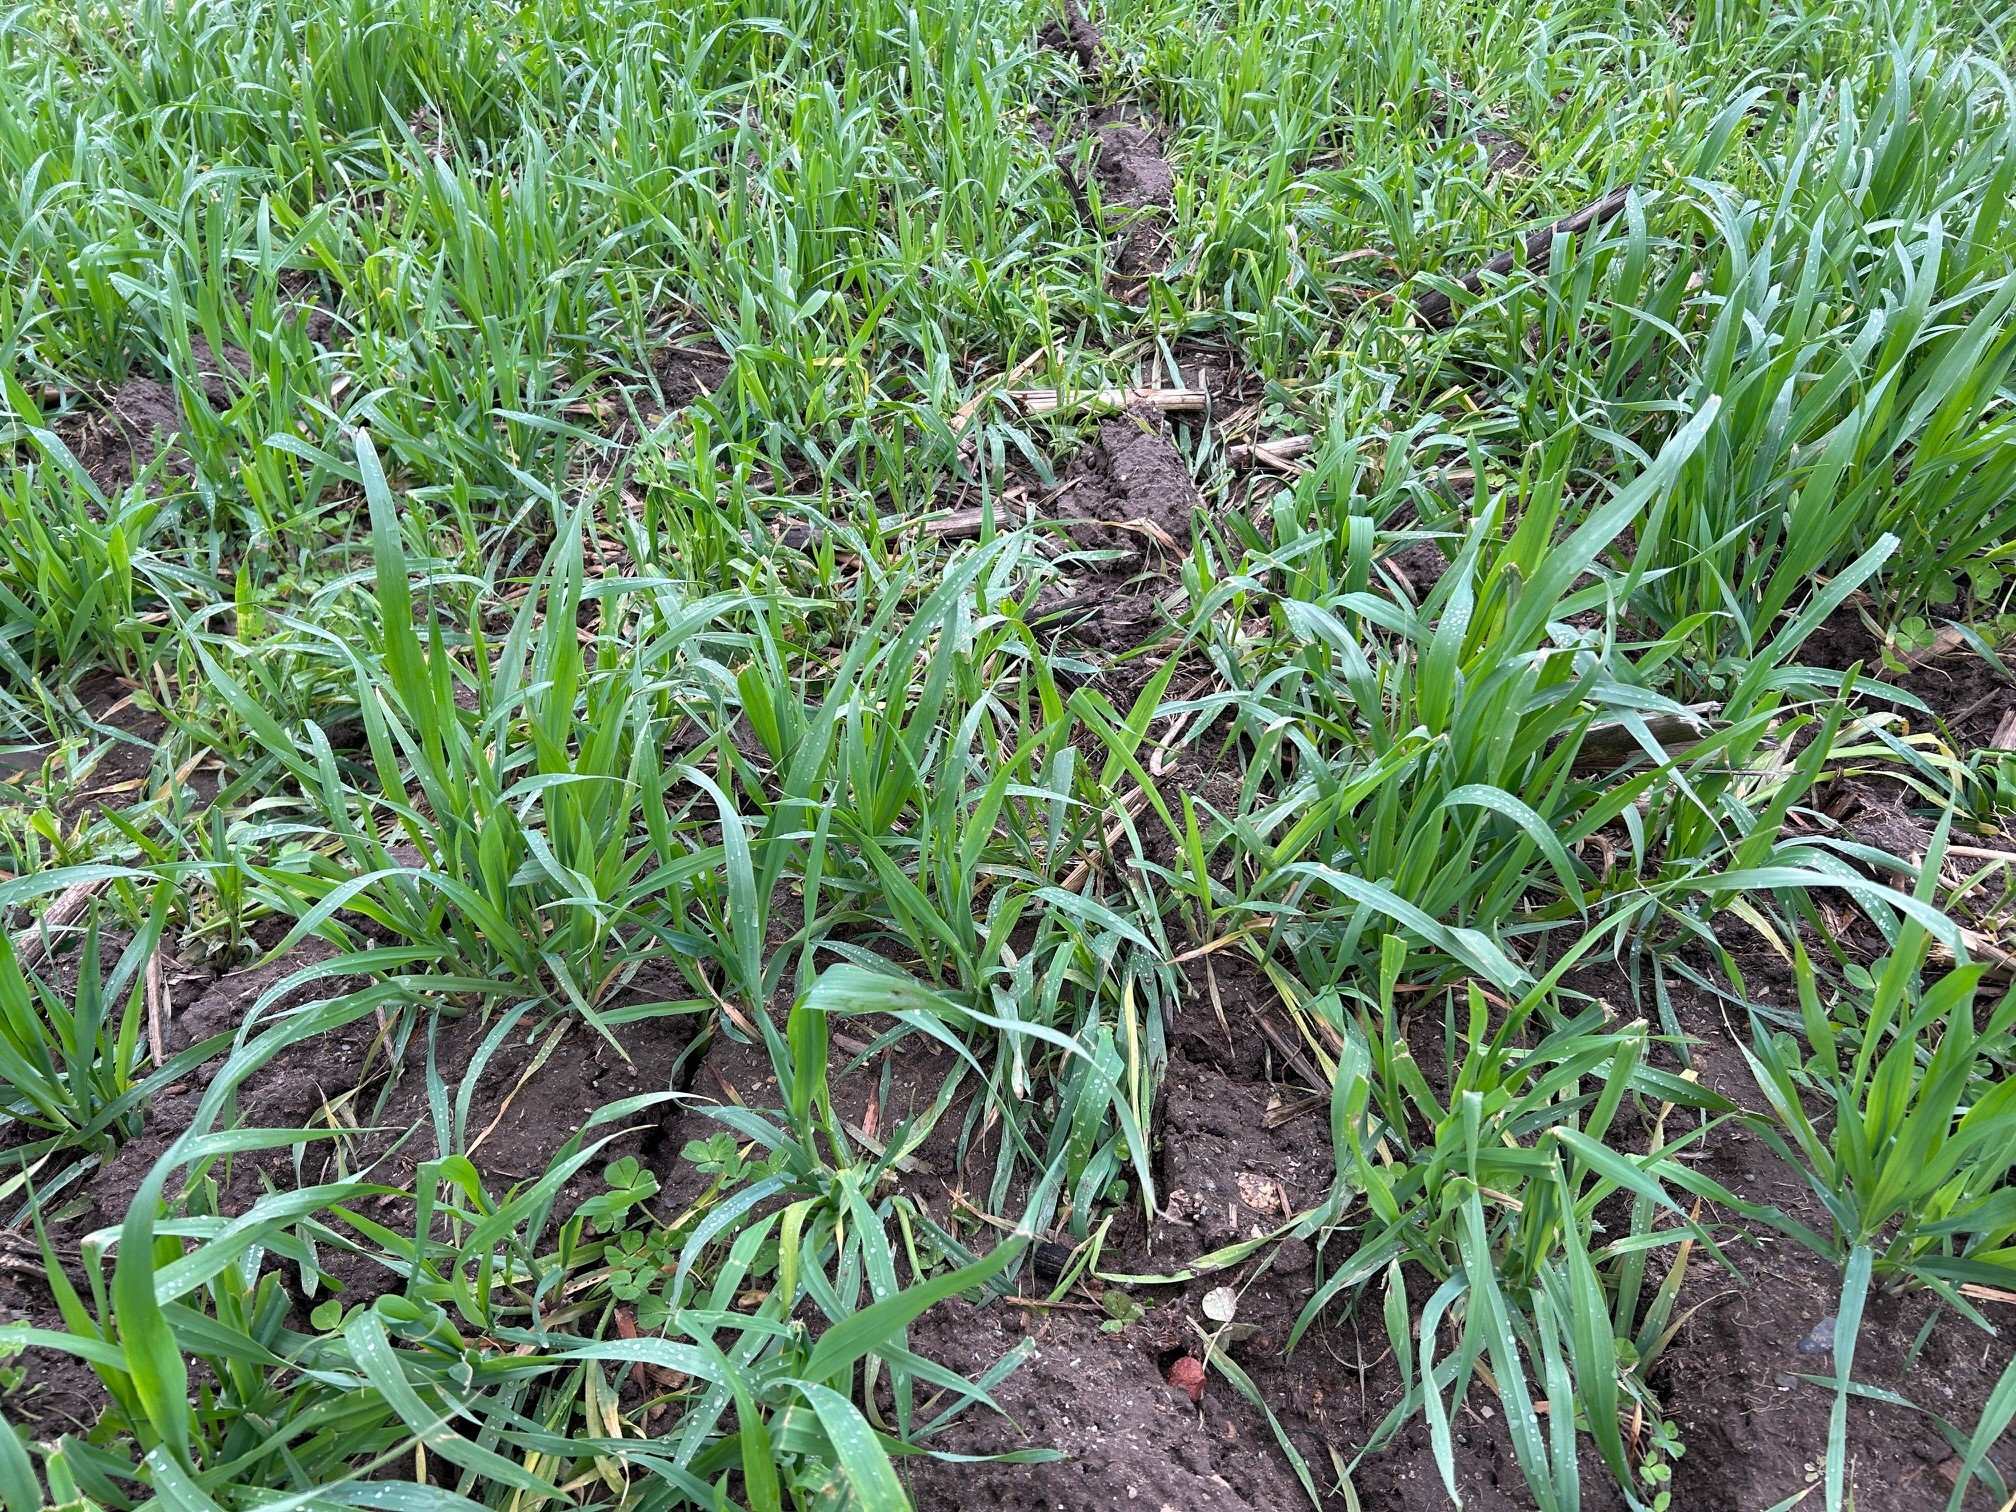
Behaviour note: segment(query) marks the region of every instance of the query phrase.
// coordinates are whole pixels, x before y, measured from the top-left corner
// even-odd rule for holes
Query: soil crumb
[[[1424,601],[1434,590],[1451,565],[1438,544],[1431,540],[1421,540],[1406,546],[1386,557],[1384,562],[1405,579],[1417,603]]]

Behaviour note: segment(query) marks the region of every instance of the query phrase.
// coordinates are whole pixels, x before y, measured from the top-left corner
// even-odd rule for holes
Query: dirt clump
[[[89,477],[108,498],[120,494],[189,428],[186,410],[173,384],[135,373],[124,380],[100,405],[71,426],[65,441]],[[190,376],[208,404],[217,411],[228,410],[252,377],[251,358],[236,346],[226,342],[219,355],[200,334],[191,340],[192,366]],[[177,448],[164,470],[175,476],[187,476],[192,469],[188,455]]]
[[[1046,22],[1039,32],[1039,44],[1043,49],[1072,55],[1087,78],[1097,78],[1102,70],[1103,35],[1086,17],[1076,0],[1065,0],[1065,18]]]
[[[1438,544],[1431,540],[1418,540],[1388,555],[1384,560],[1386,564],[1404,578],[1417,604],[1426,600],[1449,570],[1451,563]]]
[[[1168,226],[1176,182],[1151,115],[1137,104],[1124,100],[1097,110],[1085,124],[1090,138],[1089,180],[1098,186],[1105,223],[1101,229],[1120,238],[1113,260],[1115,296],[1131,304],[1140,297],[1141,281],[1168,263]],[[1102,75],[1103,38],[1074,0],[1066,0],[1066,18],[1047,22],[1038,35],[1041,47],[1073,56],[1087,79],[1097,81]],[[1038,121],[1035,130],[1048,146],[1063,146],[1072,133],[1065,124]],[[1089,187],[1066,167],[1065,173],[1082,214],[1087,208],[1085,196]]]
[[[1203,505],[1201,496],[1160,415],[1145,408],[1102,423],[1096,444],[1082,452],[1071,473],[1068,491],[1057,501],[1060,513],[1071,520],[1070,537],[1083,550],[1118,550],[1126,556],[1110,564],[1108,571],[1124,566],[1139,569],[1155,559],[1156,549],[1186,551],[1192,512]]]
[[[1096,120],[1091,175],[1100,187],[1102,204],[1121,229],[1121,242],[1114,266],[1124,279],[1138,281],[1166,265],[1169,251],[1168,212],[1174,201],[1174,174],[1153,131],[1131,119],[1110,113],[1104,120]],[[1131,301],[1138,290],[1118,291]]]
[[[1100,186],[1103,198],[1109,203],[1134,208],[1169,206],[1173,202],[1174,176],[1156,137],[1142,123],[1116,113],[1110,118],[1095,121],[1092,176]]]

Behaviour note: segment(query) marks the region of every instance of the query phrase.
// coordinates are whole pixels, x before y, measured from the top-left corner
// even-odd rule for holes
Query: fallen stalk
[[[1615,218],[1626,206],[1631,186],[1616,189],[1596,203],[1529,233],[1520,247],[1496,255],[1476,271],[1460,280],[1460,287],[1474,295],[1482,292],[1487,277],[1503,277],[1519,265],[1536,266],[1547,257],[1557,236],[1578,234]],[[1445,328],[1453,322],[1455,312],[1452,298],[1441,290],[1430,289],[1416,301],[1416,313],[1430,328]]]
[[[1198,412],[1208,408],[1208,394],[1198,389],[1147,388],[1111,388],[1081,392],[1053,389],[1007,390],[1004,395],[1029,415],[1052,413],[1068,407],[1091,405],[1118,409],[1149,408],[1165,412]]]

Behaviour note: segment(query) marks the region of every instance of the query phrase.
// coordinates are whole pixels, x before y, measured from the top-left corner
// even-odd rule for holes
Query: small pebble
[[[1798,1342],[1796,1349],[1799,1354],[1808,1356],[1830,1354],[1833,1348],[1837,1317],[1830,1314],[1819,1321],[1806,1336]]]

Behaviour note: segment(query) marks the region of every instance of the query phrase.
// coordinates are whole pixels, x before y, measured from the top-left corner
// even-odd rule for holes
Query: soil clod
[[[1075,0],[1065,0],[1065,19],[1048,21],[1039,31],[1039,44],[1046,50],[1067,53],[1074,57],[1082,71],[1090,78],[1098,78],[1102,66],[1101,57],[1103,38],[1098,28],[1091,23]]]

